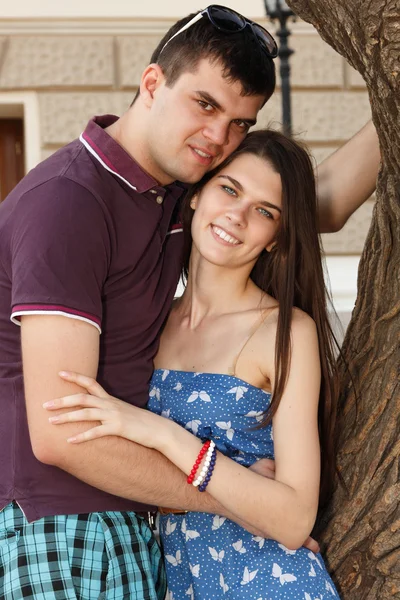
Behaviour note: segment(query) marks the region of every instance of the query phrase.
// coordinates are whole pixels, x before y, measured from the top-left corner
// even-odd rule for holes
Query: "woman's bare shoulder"
[[[295,336],[305,334],[312,335],[317,333],[316,324],[313,318],[308,314],[304,311],[300,309],[295,307],[292,311],[292,315],[291,334]]]
[[[265,360],[269,363],[274,362],[279,322],[279,307],[277,303],[264,310],[262,321],[254,336],[254,350],[258,349],[258,355],[261,361]],[[317,340],[317,333],[315,321],[304,311],[295,307],[292,311],[291,327],[290,336],[292,345],[299,344],[303,345],[313,340]]]
[[[262,323],[261,331],[268,332],[277,328],[279,321],[280,308],[278,303],[274,300],[261,309],[264,316]],[[311,316],[300,308],[294,307],[292,308],[291,323],[291,328],[308,330],[315,330],[315,322]]]

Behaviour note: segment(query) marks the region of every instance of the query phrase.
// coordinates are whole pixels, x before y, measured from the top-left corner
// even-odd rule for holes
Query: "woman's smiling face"
[[[195,210],[192,223],[193,252],[197,253],[212,264],[231,268],[254,264],[263,250],[272,248],[279,228],[282,208],[282,190],[281,177],[267,161],[252,154],[241,154],[209,181],[199,193],[192,200],[191,205]]]

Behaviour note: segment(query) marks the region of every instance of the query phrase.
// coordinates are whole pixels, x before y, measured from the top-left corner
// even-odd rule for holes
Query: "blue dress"
[[[304,548],[293,551],[275,541],[255,536],[228,519],[207,513],[190,512],[180,515],[164,515],[160,521],[160,533],[164,551],[170,600],[240,600],[332,600],[339,597],[321,557]],[[260,458],[274,458],[273,435],[272,425],[261,429],[255,429],[270,401],[270,394],[234,376],[211,373],[198,373],[170,370],[155,370],[151,382],[148,409],[173,420],[201,438],[214,440],[219,451],[242,465],[249,466]]]

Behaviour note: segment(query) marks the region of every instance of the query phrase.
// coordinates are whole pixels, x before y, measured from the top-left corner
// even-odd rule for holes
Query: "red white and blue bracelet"
[[[201,449],[190,473],[187,478],[187,483],[199,488],[199,492],[204,492],[211,478],[215,466],[216,458],[216,450],[215,443],[211,440],[207,440],[203,445]],[[203,460],[204,457],[204,463],[198,476],[196,477],[198,471]]]
[[[203,492],[205,491],[213,473],[217,457],[215,443],[214,445],[210,456],[210,460],[208,464],[207,471],[206,475],[203,481],[199,486],[198,488],[199,492]]]

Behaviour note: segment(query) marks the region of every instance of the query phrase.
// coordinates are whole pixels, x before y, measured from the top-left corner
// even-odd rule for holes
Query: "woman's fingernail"
[[[44,408],[47,408],[55,406],[55,402],[53,401],[48,401],[47,403],[46,401],[43,405]]]
[[[61,377],[65,377],[70,376],[70,373],[66,371],[60,371],[59,374]]]
[[[77,438],[75,437],[71,437],[67,439],[67,442],[72,443],[76,442]]]
[[[54,417],[49,417],[49,419],[48,419],[50,423],[54,423],[58,421],[59,421],[59,417],[57,416],[52,416]]]

